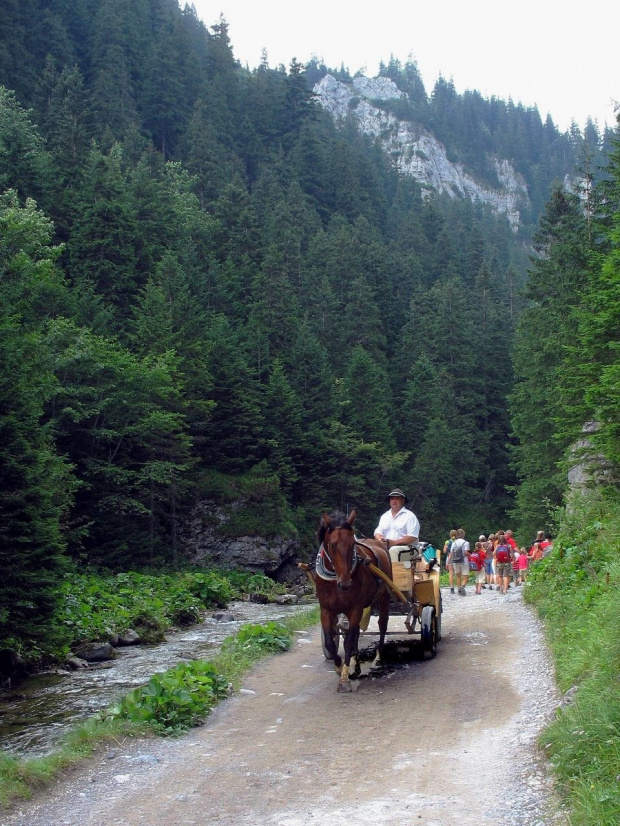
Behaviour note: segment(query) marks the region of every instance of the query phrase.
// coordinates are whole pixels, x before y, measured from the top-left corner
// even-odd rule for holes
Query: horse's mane
[[[322,543],[327,533],[338,527],[350,530],[352,530],[352,527],[347,520],[347,515],[340,511],[333,511],[329,516],[331,522],[328,526],[322,518],[321,521],[318,532],[318,537],[319,543]]]

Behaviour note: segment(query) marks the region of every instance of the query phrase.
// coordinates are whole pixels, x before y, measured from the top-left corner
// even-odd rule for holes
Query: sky
[[[544,121],[548,112],[562,132],[574,121],[582,128],[589,116],[601,126],[615,126],[614,101],[620,101],[620,51],[617,45],[617,33],[620,28],[620,3],[616,0],[595,0],[590,4],[567,0],[374,0],[192,0],[199,17],[209,27],[223,14],[229,25],[229,34],[235,57],[250,68],[258,67],[264,47],[270,66],[289,65],[293,57],[304,64],[313,56],[321,58],[328,67],[338,68],[343,64],[353,74],[359,70],[372,77],[377,74],[380,61],[387,63],[392,55],[403,63],[411,58],[416,62],[428,95],[440,75],[452,80],[458,93],[475,89],[485,97],[494,96],[530,107],[536,105]]]

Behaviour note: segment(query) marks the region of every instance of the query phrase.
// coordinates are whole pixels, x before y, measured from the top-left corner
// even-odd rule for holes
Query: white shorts
[[[469,575],[470,570],[469,561],[465,560],[466,561],[452,563],[454,573],[458,575]]]

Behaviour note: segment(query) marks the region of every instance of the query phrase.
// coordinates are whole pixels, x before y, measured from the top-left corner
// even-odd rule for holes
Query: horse
[[[392,569],[390,558],[383,544],[375,540],[364,540],[363,546],[357,543],[352,529],[357,511],[353,510],[346,516],[338,511],[330,516],[323,512],[318,533],[319,545],[315,580],[325,647],[328,658],[332,660],[341,677],[336,690],[349,693],[352,689],[349,677],[352,655],[357,659],[360,622],[365,608],[377,604],[379,611],[379,629],[380,633],[375,664],[380,661],[389,619],[390,593],[384,581],[371,572],[364,561],[371,562],[391,579]],[[344,639],[344,662],[338,654],[338,633],[335,628],[339,614],[345,614],[348,620],[348,627]]]

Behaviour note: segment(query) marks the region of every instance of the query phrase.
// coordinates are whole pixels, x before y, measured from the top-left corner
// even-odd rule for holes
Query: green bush
[[[229,685],[225,678],[219,674],[212,663],[201,659],[190,663],[182,663],[166,673],[153,675],[146,685],[133,691],[107,713],[111,716],[124,717],[132,722],[146,724],[161,734],[176,734],[202,723],[218,700],[229,694]]]
[[[200,571],[173,574],[149,575],[132,572],[104,576],[94,573],[72,574],[66,578],[62,588],[62,607],[58,622],[67,630],[72,645],[85,640],[105,639],[115,632],[122,632],[131,627],[139,631],[144,638],[151,642],[157,641],[171,624],[184,625],[197,622],[205,610],[214,606],[225,607],[233,596],[233,587],[223,574]]]
[[[620,641],[616,625],[620,614],[620,498],[617,490],[592,490],[573,496],[562,519],[552,553],[532,568],[525,591],[526,600],[535,604],[546,625],[549,643],[555,660],[557,682],[563,692],[574,687],[574,700],[561,711],[540,739],[555,769],[560,786],[571,809],[571,826],[616,826],[620,821]]]
[[[125,718],[135,723],[145,724],[162,734],[175,734],[202,723],[216,702],[227,695],[232,688],[228,678],[221,671],[231,659],[248,664],[267,653],[287,650],[291,644],[291,633],[283,623],[269,622],[264,625],[244,625],[236,635],[225,639],[222,646],[223,656],[214,662],[201,660],[179,665],[166,673],[154,675],[146,685],[131,692],[118,704],[107,711],[104,716]]]
[[[278,651],[289,650],[291,643],[291,636],[285,625],[271,620],[264,625],[258,624],[243,625],[235,637],[224,640],[224,647],[229,643],[243,649],[254,647],[267,651]],[[232,643],[227,642],[232,639]]]

